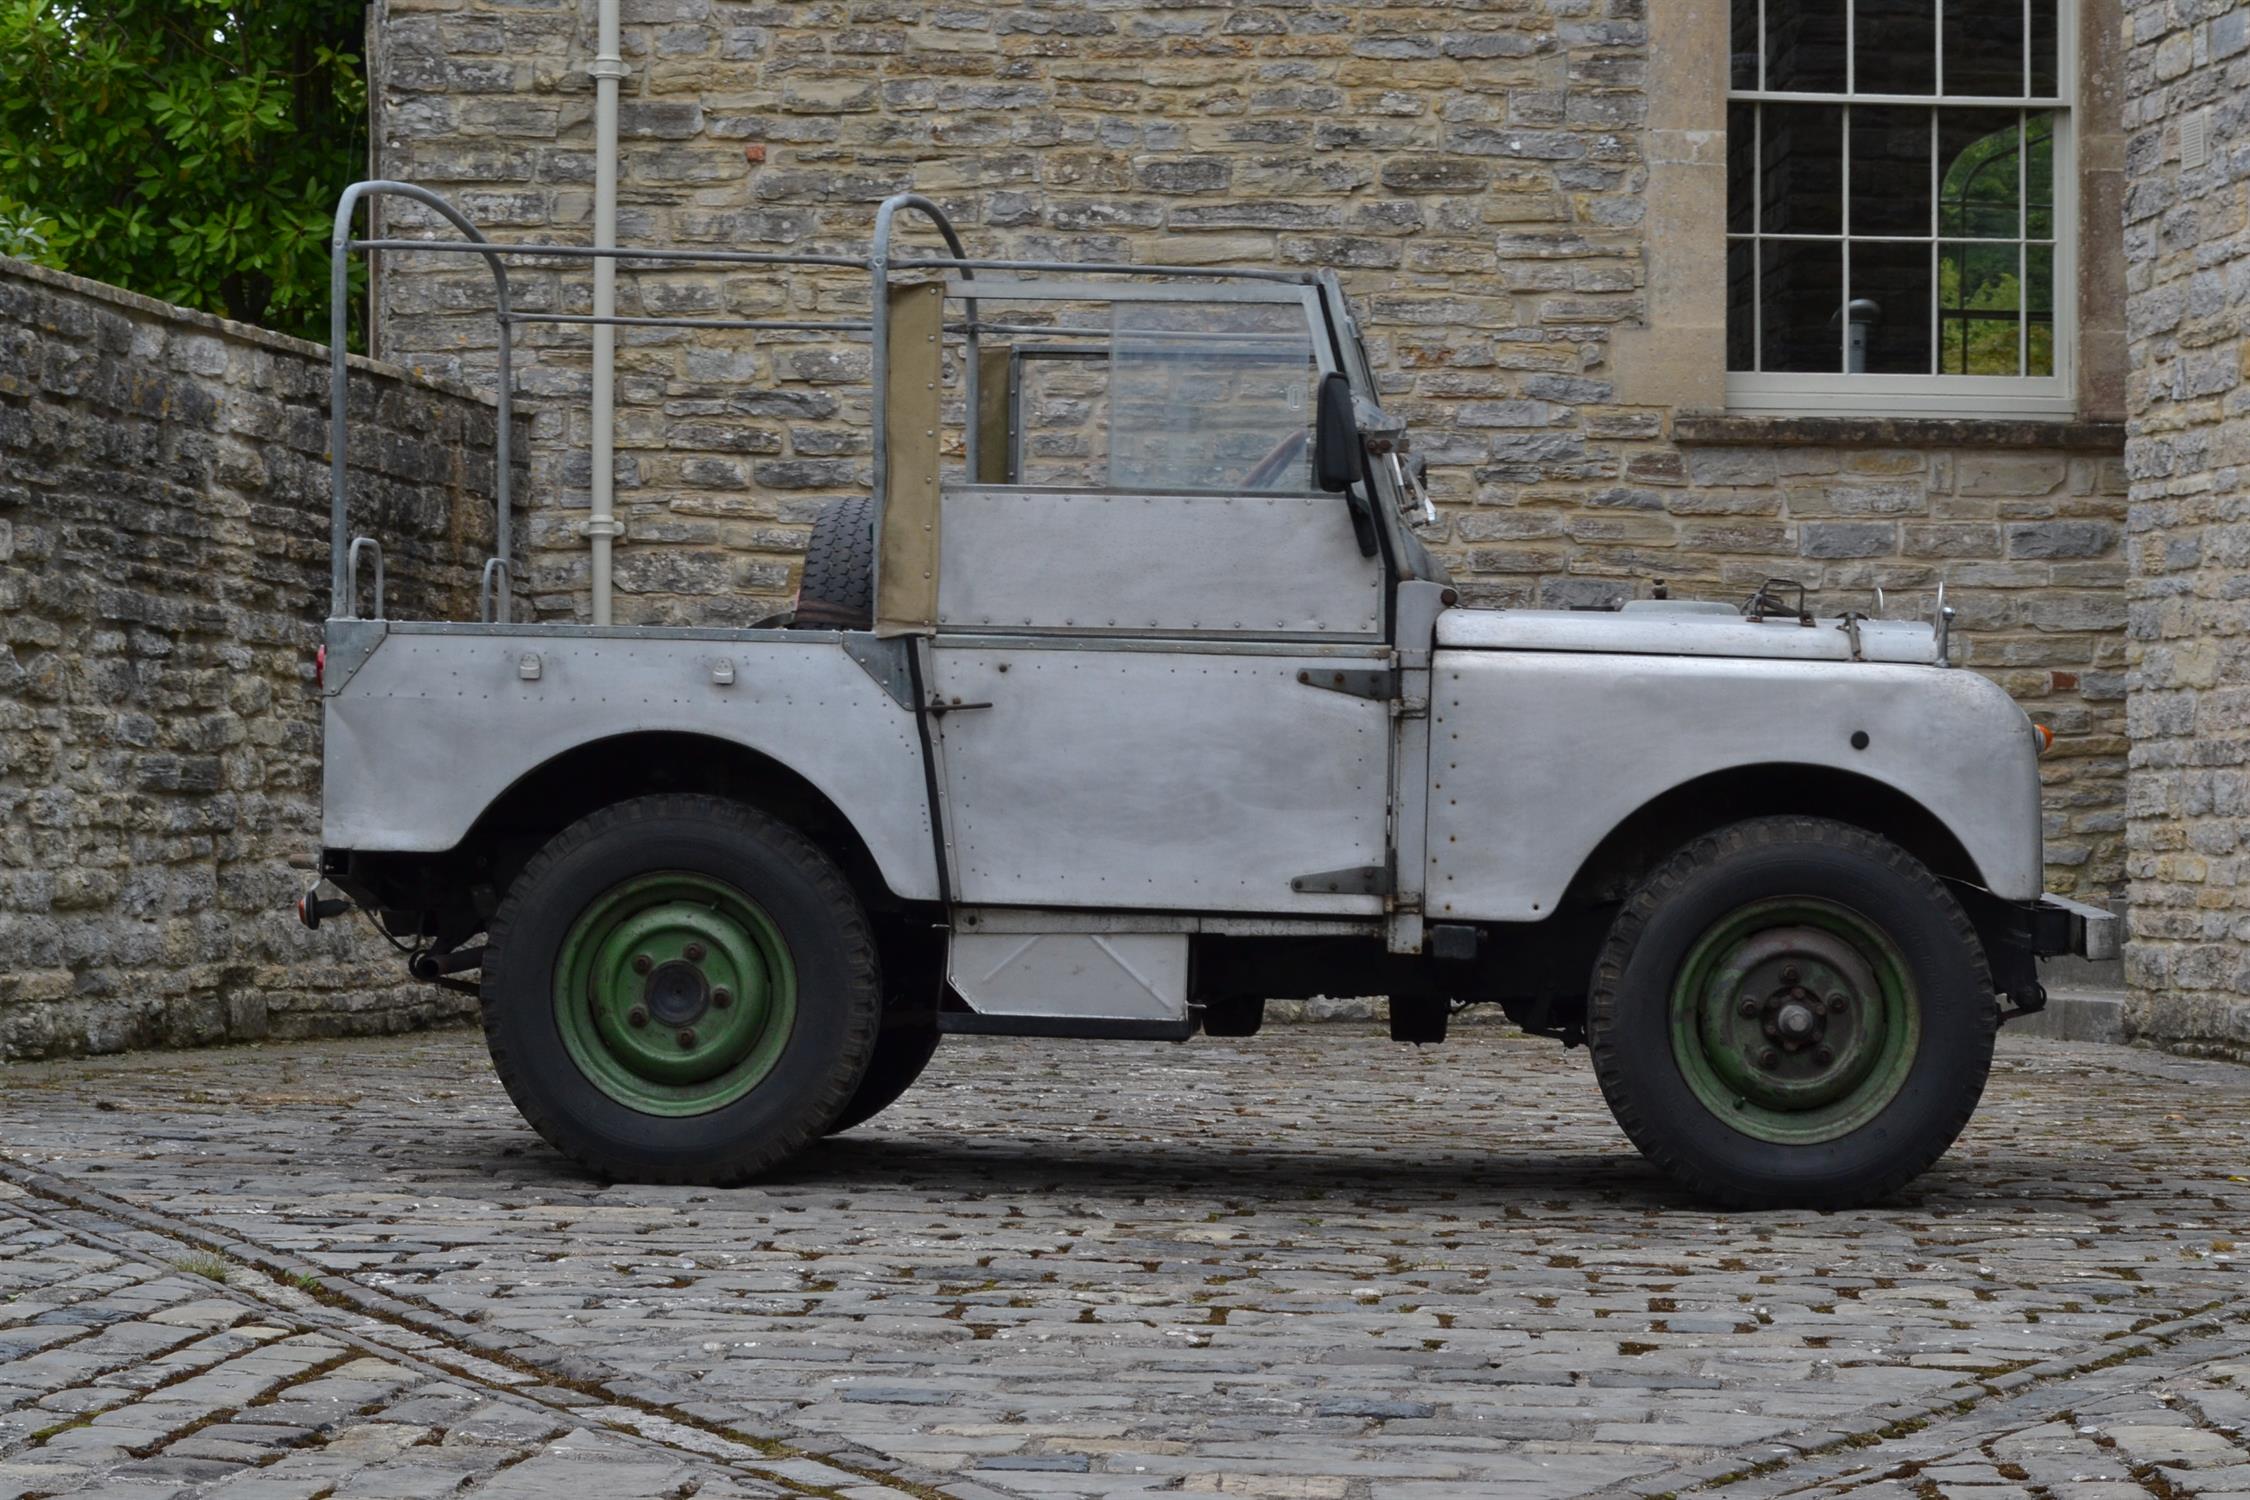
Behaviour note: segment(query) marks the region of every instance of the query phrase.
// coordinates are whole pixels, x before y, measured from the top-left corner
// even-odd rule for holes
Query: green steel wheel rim
[[[699,874],[667,872],[638,876],[616,885],[589,904],[565,934],[555,967],[554,1006],[564,1047],[583,1075],[608,1097],[639,1112],[675,1117],[705,1113],[743,1098],[772,1072],[796,1018],[797,982],[787,943],[768,915],[729,883]]]
[[[1903,956],[1879,927],[1844,905],[1818,898],[1791,897],[1752,903],[1724,916],[1699,938],[1682,963],[1670,992],[1669,1019],[1674,1057],[1689,1088],[1714,1115],[1745,1135],[1783,1144],[1813,1144],[1839,1139],[1876,1117],[1902,1090],[1917,1055],[1921,1032],[1920,1001]]]

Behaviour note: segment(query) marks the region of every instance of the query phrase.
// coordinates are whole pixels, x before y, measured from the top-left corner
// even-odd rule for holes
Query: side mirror
[[[1331,493],[1343,492],[1361,478],[1360,436],[1357,429],[1349,378],[1341,372],[1331,372],[1322,379],[1318,394],[1314,440],[1314,479],[1320,491]]]

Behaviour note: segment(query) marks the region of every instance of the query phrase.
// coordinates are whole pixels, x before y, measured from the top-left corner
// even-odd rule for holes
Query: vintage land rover
[[[1176,1040],[1255,1033],[1268,997],[1386,995],[1393,1039],[1436,1042],[1458,1008],[1493,1002],[1526,1031],[1589,1047],[1600,1089],[1635,1145],[1691,1191],[1725,1204],[1855,1205],[1903,1186],[1945,1152],[1977,1104],[2003,1017],[2040,1006],[2039,955],[2113,951],[2110,915],[2041,895],[2040,732],[1993,682],[1949,664],[1942,595],[1925,622],[1820,614],[1778,581],[1738,606],[1637,597],[1601,609],[1468,609],[1414,529],[1432,516],[1408,434],[1384,409],[1350,306],[1330,273],[972,259],[934,203],[906,194],[883,204],[866,258],[493,244],[438,195],[400,183],[351,188],[336,219],[332,613],[325,641],[323,879],[299,905],[311,923],[365,907],[430,980],[478,990],[496,1069],[529,1122],[595,1174],[667,1182],[740,1184],[899,1098],[948,1033]],[[363,608],[359,562],[381,539],[353,536],[341,321],[346,257],[371,247],[481,256],[495,275],[503,445],[510,330],[565,315],[512,311],[504,269],[514,256],[822,268],[864,276],[866,322],[709,320],[709,326],[861,340],[871,352],[872,492],[821,515],[795,614],[743,630],[512,622],[507,485],[479,621],[402,621]],[[377,192],[419,201],[460,239],[353,239],[353,204]],[[946,253],[901,253],[892,233],[904,214],[927,220]]]

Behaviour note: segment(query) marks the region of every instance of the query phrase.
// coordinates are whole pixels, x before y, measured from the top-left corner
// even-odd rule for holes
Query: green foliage
[[[366,150],[365,86],[358,55],[366,0],[0,0],[0,251],[172,301],[325,342],[328,332],[328,239],[336,196],[363,168]],[[361,299],[353,297],[354,346]]]

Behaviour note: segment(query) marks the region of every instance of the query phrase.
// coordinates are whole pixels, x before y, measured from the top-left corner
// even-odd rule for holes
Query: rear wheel
[[[819,1136],[851,1100],[873,1051],[879,1003],[875,946],[860,906],[834,864],[797,832],[741,805],[704,795],[638,798],[595,813],[558,835],[527,865],[493,919],[483,971],[484,1026],[496,1069],[525,1118],[555,1147],[605,1177],[726,1186],[765,1172]]]
[[[1959,903],[1925,867],[1897,847],[1854,827],[1807,817],[1744,822],[1696,840],[1660,866],[1620,912],[1600,953],[1589,1001],[1588,1037],[1601,1087],[1621,1126],[1652,1162],[1701,1195],[1732,1205],[1850,1206],[1886,1197],[1928,1168],[1955,1140],[1981,1096],[1992,1053],[1998,1011],[1981,947]]]

